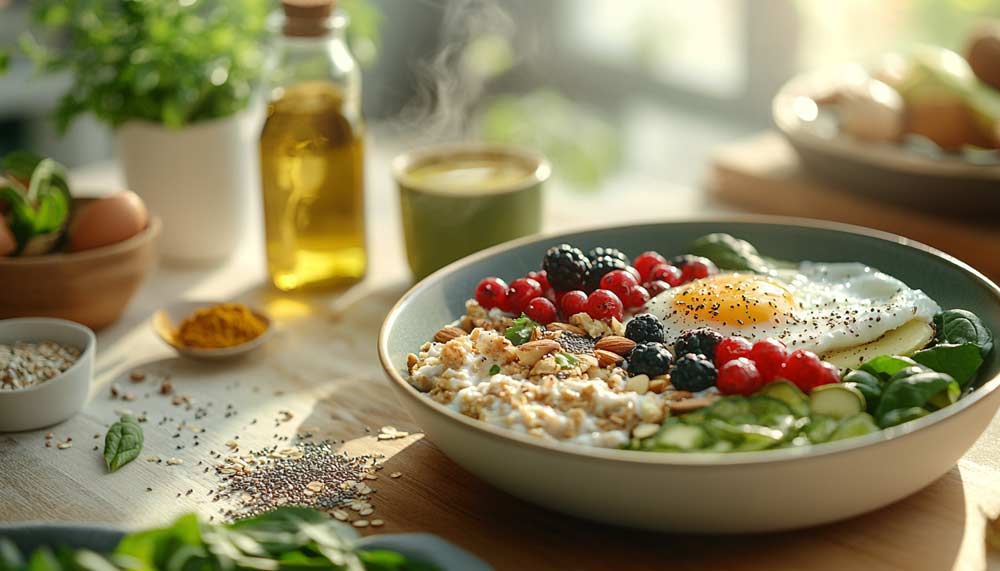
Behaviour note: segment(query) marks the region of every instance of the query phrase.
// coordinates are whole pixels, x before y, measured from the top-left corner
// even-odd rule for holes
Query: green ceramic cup
[[[401,213],[408,263],[417,281],[453,261],[499,243],[539,232],[542,224],[542,189],[551,172],[550,163],[541,154],[514,147],[485,144],[450,144],[425,147],[402,154],[393,161],[392,170],[400,192]]]

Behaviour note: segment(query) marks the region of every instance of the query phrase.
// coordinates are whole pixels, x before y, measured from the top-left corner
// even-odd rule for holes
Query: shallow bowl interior
[[[795,261],[863,262],[896,277],[912,287],[922,289],[944,308],[966,308],[979,315],[990,330],[1000,333],[1000,288],[967,265],[938,251],[896,236],[846,225],[809,220],[754,216],[602,228],[548,237],[531,238],[502,245],[452,264],[422,281],[407,293],[387,316],[379,341],[380,356],[392,381],[411,394],[420,394],[406,383],[406,355],[431,338],[439,328],[463,315],[465,301],[470,298],[478,281],[487,276],[499,276],[509,281],[538,268],[546,248],[567,241],[584,250],[598,246],[618,247],[631,257],[652,248],[668,256],[685,252],[694,239],[712,232],[726,232],[753,243],[763,255]],[[597,449],[565,444],[554,445],[478,422],[424,399],[428,405],[475,430],[489,432],[499,437],[569,453],[647,463],[683,464],[764,462],[848,449],[900,436],[957,413],[1000,385],[1000,350],[991,352],[981,371],[982,386],[959,403],[912,423],[860,438],[810,447],[735,454],[656,454],[619,450]]]

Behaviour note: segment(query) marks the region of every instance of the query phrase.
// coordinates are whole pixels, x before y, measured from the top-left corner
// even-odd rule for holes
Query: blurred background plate
[[[838,66],[796,76],[782,87],[773,100],[772,112],[775,125],[792,146],[809,172],[835,183],[844,190],[922,211],[982,221],[1000,215],[1000,154],[990,153],[994,158],[973,162],[968,155],[919,150],[915,145],[865,142],[837,132],[836,126],[826,121],[816,101],[827,95],[840,78],[855,71],[858,66]]]

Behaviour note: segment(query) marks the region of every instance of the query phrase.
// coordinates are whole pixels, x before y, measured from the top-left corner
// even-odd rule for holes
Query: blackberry
[[[625,337],[637,343],[655,342],[659,343],[663,343],[665,333],[663,325],[658,318],[651,314],[645,313],[636,316],[627,323],[625,331]]]
[[[714,365],[705,355],[689,353],[679,358],[675,364],[670,377],[672,385],[677,389],[692,392],[698,392],[715,385],[718,374]]]
[[[645,374],[651,378],[668,372],[674,357],[662,343],[653,342],[639,343],[631,352],[628,358],[626,368],[631,375]]]
[[[608,256],[622,261],[627,266],[630,262],[629,258],[621,251],[615,248],[596,247],[591,249],[587,253],[588,258],[593,262],[602,257]]]
[[[586,279],[586,291],[592,291],[600,288],[600,282],[604,275],[614,270],[626,270],[628,264],[620,259],[610,256],[605,255],[591,260],[591,268],[588,273]]]
[[[682,356],[688,354],[700,354],[705,356],[710,359],[714,360],[717,346],[723,340],[723,336],[716,331],[706,328],[699,328],[683,332],[679,338],[675,341],[674,348],[677,355]]]
[[[557,291],[565,292],[583,288],[588,273],[591,267],[590,261],[579,249],[566,244],[561,245],[550,248],[546,253],[542,263],[542,269],[546,271],[550,285]]]

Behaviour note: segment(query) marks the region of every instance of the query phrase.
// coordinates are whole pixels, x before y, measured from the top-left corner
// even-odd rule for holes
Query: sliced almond
[[[467,333],[460,328],[452,326],[448,326],[442,328],[435,333],[434,340],[441,343],[445,343],[451,340],[465,335]]]
[[[683,413],[690,412],[704,408],[714,403],[719,397],[698,397],[696,398],[691,398],[679,401],[668,401],[666,404],[672,413]]]
[[[546,328],[550,331],[563,331],[581,336],[586,336],[586,331],[581,328],[571,324],[558,322],[554,322],[547,325]]]
[[[648,376],[644,374],[640,374],[629,378],[626,383],[625,391],[637,392],[635,393],[644,394],[649,390],[650,380]]]
[[[595,344],[595,349],[608,351],[621,356],[626,356],[635,348],[636,343],[628,338],[616,335],[611,335],[600,338]]]
[[[595,355],[587,354],[573,354],[573,357],[579,361],[579,366],[580,370],[585,372],[592,368],[600,366],[599,358]]]
[[[663,379],[658,377],[651,380],[649,384],[649,391],[659,394],[663,393],[670,385],[669,381]]]
[[[620,355],[610,351],[602,349],[595,349],[594,353],[597,357],[598,363],[601,368],[605,368],[614,366],[622,362],[625,359]]]
[[[557,341],[550,339],[538,339],[540,340],[530,341],[521,345],[516,348],[516,352],[519,362],[527,367],[535,364],[547,354],[560,350],[561,346]]]
[[[550,357],[539,360],[532,368],[529,373],[529,376],[539,376],[553,374],[557,373],[560,369],[554,358]]]

